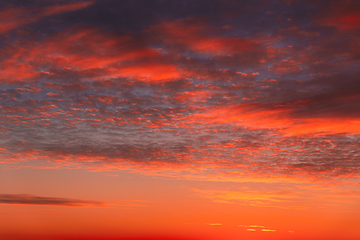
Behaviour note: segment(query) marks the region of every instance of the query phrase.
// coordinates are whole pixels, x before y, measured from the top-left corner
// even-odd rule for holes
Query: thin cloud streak
[[[88,206],[102,206],[106,204],[108,203],[106,203],[97,201],[93,201],[76,199],[61,198],[53,197],[46,197],[38,196],[23,194],[0,194],[0,204],[11,204],[30,205],[53,206],[75,207]]]
[[[40,9],[35,8],[31,9],[26,9],[22,7],[16,8],[10,8],[0,11],[0,21],[1,25],[0,30],[0,34],[3,34],[9,31],[43,20],[43,18],[48,16],[74,11],[85,8],[95,3],[92,1],[85,1],[71,4],[59,5],[48,6]]]

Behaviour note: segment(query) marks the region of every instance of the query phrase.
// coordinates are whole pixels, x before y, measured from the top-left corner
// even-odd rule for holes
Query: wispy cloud
[[[276,232],[276,230],[271,228],[260,225],[239,225],[237,226],[245,229],[246,229],[246,231],[254,232],[258,231],[265,232]]]
[[[331,190],[326,187],[321,183],[316,184],[312,182],[294,183],[285,186],[286,182],[272,183],[272,184],[267,180],[268,188],[261,185],[253,188],[245,187],[236,189],[232,188],[222,189],[191,189],[195,195],[204,198],[206,198],[216,203],[223,204],[233,204],[248,205],[256,207],[270,207],[286,209],[297,209],[299,210],[310,209],[320,205],[324,208],[332,208],[336,206],[340,206],[344,204],[349,205],[356,205],[356,202],[359,200],[360,194],[356,187],[351,184],[348,186],[336,186],[335,184]],[[239,225],[239,227],[272,229],[269,227],[261,225],[251,224],[253,225]],[[249,178],[248,182],[253,182],[255,181]]]
[[[220,226],[223,224],[221,223],[207,223],[207,225],[214,226]]]
[[[94,1],[85,1],[81,2],[61,5],[51,5],[46,7],[40,8],[29,8],[27,9],[23,7],[13,8],[8,8],[0,11],[0,21],[1,25],[0,30],[0,34],[5,33],[8,31],[13,30],[19,27],[24,26],[36,22],[41,21],[44,17],[63,13],[67,12],[74,11],[93,5]]]

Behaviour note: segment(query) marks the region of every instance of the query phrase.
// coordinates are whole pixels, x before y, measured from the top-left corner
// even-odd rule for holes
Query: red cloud
[[[25,12],[23,8],[9,8],[11,9],[7,9],[0,12],[0,33],[2,33],[16,28],[21,25],[28,23],[33,22],[38,20],[39,19],[35,16],[28,18],[21,17],[21,15]]]
[[[73,28],[51,36],[39,43],[27,42],[22,44],[22,47],[16,46],[3,50],[4,54],[9,57],[0,63],[1,68],[0,72],[2,81],[23,81],[42,76],[55,77],[59,77],[67,72],[83,77],[98,80],[106,78],[125,77],[132,77],[142,81],[166,81],[178,78],[182,76],[182,71],[168,60],[166,57],[157,51],[148,47],[143,43],[131,35],[121,36],[114,36],[96,29],[88,28]],[[42,71],[41,68],[50,69],[50,71]]]
[[[93,1],[89,1],[85,2],[81,2],[72,4],[51,6],[45,7],[41,9],[35,9],[15,8],[11,8],[4,10],[0,12],[0,34],[17,28],[24,25],[39,21],[44,17],[56,14],[72,11],[78,10],[89,6],[93,4]]]
[[[185,92],[176,94],[178,95],[174,97],[175,100],[180,102],[181,103],[191,103],[202,102],[206,102],[209,97],[211,98],[210,93],[209,91],[193,91],[189,92],[187,91]]]
[[[93,2],[95,1],[87,1],[85,2],[80,2],[71,4],[63,5],[49,6],[42,9],[41,8],[41,12],[43,16],[47,16],[51,15],[58,14],[71,11],[75,11],[80,9],[85,8],[95,3]]]
[[[360,27],[360,5],[358,1],[333,1],[329,4],[328,4],[324,10],[316,19],[317,22],[324,25],[337,27],[340,30],[349,30],[356,29]]]
[[[178,20],[170,22],[164,22],[146,29],[151,36],[157,36],[158,40],[164,42],[168,47],[186,50],[190,50],[194,52],[206,55],[228,55],[239,54],[257,49],[258,47],[256,42],[239,37],[223,37],[213,33],[212,32],[219,30],[214,27],[211,27],[202,22],[197,21],[194,19],[187,19],[183,20]]]
[[[231,105],[207,108],[204,112],[192,115],[188,117],[190,121],[197,121],[205,123],[214,123],[219,124],[230,123],[234,123],[240,126],[245,126],[254,129],[274,129],[290,135],[296,135],[318,133],[347,133],[360,134],[360,119],[347,119],[331,117],[323,117],[325,118],[316,117],[300,118],[293,116],[292,111],[295,106],[288,105],[290,106],[280,108],[266,107],[255,104],[242,104],[240,105]]]
[[[330,62],[336,56],[345,56],[347,48],[329,48],[326,41],[304,48],[300,46],[273,47],[274,37],[252,40],[239,37],[230,37],[219,34],[225,29],[210,26],[194,19],[167,21],[151,27],[145,31],[151,39],[147,39],[143,35],[111,33],[87,26],[79,26],[42,38],[37,43],[29,40],[15,41],[1,50],[0,79],[4,82],[18,81],[12,87],[0,93],[4,105],[0,107],[0,119],[7,148],[0,149],[5,162],[38,159],[69,166],[73,165],[90,166],[99,169],[109,167],[129,169],[142,172],[146,169],[162,169],[174,171],[196,171],[200,172],[217,171],[219,176],[229,170],[240,169],[254,175],[259,173],[289,176],[297,171],[309,175],[323,174],[329,176],[356,176],[358,167],[354,162],[357,158],[357,140],[353,135],[343,140],[340,133],[360,134],[359,116],[354,109],[358,109],[358,78],[342,75],[321,79],[317,76],[307,81],[292,80],[288,75],[301,72],[300,64],[307,66],[316,65],[316,61]],[[41,16],[81,8],[84,3],[44,8]],[[288,35],[299,37],[322,37],[305,31],[297,27],[287,29]],[[19,25],[23,19],[17,17],[23,9],[13,9],[5,13],[11,24]],[[317,133],[326,133],[341,144],[335,149],[337,144],[319,139],[308,141],[309,136],[321,136]],[[151,48],[152,42],[164,44],[164,50]],[[262,77],[270,73],[281,75],[276,80]],[[238,172],[232,171],[232,180],[240,179]],[[326,70],[308,74],[327,74]],[[31,79],[40,80],[34,84],[27,82]],[[202,54],[198,58],[188,53]],[[280,31],[280,39],[287,34]],[[317,151],[322,151],[320,158]]]
[[[179,78],[182,74],[180,70],[175,66],[171,64],[154,64],[149,63],[145,64],[141,64],[133,66],[125,67],[117,69],[111,69],[111,76],[129,77],[133,77],[139,80],[146,81],[165,81]]]
[[[282,60],[282,62],[274,64],[271,68],[270,66],[270,71],[274,72],[276,74],[285,74],[298,73],[302,70],[295,61],[291,60]]]

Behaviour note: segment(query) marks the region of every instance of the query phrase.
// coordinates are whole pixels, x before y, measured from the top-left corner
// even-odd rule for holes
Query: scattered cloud
[[[76,2],[40,4],[37,8],[19,3],[2,7],[0,21],[4,22],[2,33],[13,37],[11,41],[1,40],[0,81],[1,163],[10,165],[32,161],[39,161],[57,167],[81,167],[98,170],[123,169],[145,173],[165,174],[171,171],[175,176],[184,178],[241,181],[249,179],[253,181],[303,181],[300,177],[315,181],[329,181],[333,179],[358,178],[359,134],[359,62],[360,56],[355,14],[359,6],[353,1],[341,3],[329,0],[329,6],[318,6],[318,10],[308,14],[309,2],[284,1],[285,8],[301,5],[299,14],[307,17],[290,19],[268,2],[266,6],[275,14],[263,13],[269,25],[257,25],[256,17],[263,14],[253,14],[225,3],[219,4],[230,17],[235,7],[243,16],[231,21],[216,11],[207,17],[189,15],[151,19],[145,15],[134,22],[133,29],[117,29],[107,15],[119,19],[109,9],[115,2],[74,1]],[[212,201],[232,204],[236,199],[217,198]],[[93,12],[97,12],[102,18],[94,24]],[[237,25],[246,19],[249,25]]]
[[[276,230],[263,226],[259,225],[238,225],[238,227],[241,227],[246,229],[246,231],[255,232],[255,231],[268,232],[276,232]]]
[[[207,225],[214,226],[220,226],[223,224],[219,223],[207,223]]]

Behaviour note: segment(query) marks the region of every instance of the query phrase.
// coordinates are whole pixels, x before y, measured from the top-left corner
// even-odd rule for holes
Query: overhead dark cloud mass
[[[200,169],[234,170],[285,175],[297,172],[315,177],[358,177],[359,97],[359,7],[357,1],[158,1],[15,1],[1,3],[1,39],[0,86],[1,162],[14,162],[32,159],[61,163],[69,162],[95,166],[145,166],[179,168],[194,167]]]

